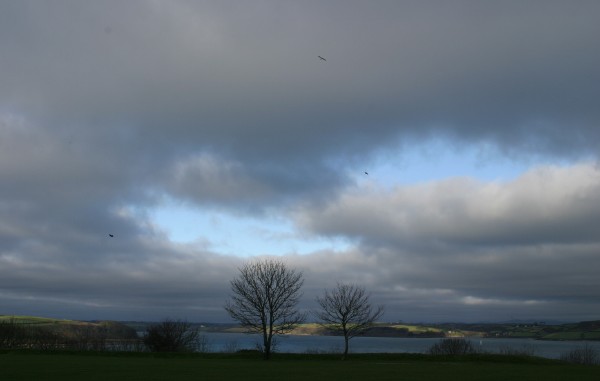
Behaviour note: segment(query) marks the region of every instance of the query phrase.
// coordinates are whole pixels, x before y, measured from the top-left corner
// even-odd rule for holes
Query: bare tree
[[[370,328],[376,320],[382,316],[384,310],[383,306],[374,307],[369,303],[369,296],[364,287],[348,284],[339,284],[331,291],[326,290],[323,297],[317,297],[317,301],[321,309],[314,314],[321,320],[321,324],[325,327],[343,333],[345,344],[343,358],[347,357],[349,346],[349,340],[354,337],[363,333]]]
[[[281,261],[270,259],[248,263],[239,269],[240,273],[238,277],[231,281],[232,296],[225,306],[227,312],[244,327],[253,332],[262,333],[263,339],[262,347],[264,359],[270,359],[274,335],[288,332],[305,319],[305,314],[300,313],[296,308],[301,296],[300,291],[304,281],[302,273],[289,268]]]

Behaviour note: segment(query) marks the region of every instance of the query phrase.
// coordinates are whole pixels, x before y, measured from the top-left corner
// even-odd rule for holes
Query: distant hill
[[[425,324],[378,323],[363,336],[382,337],[410,337],[414,338],[435,337],[471,337],[476,336],[494,338],[530,338],[544,340],[600,340],[600,320],[561,324],[546,324],[542,322],[524,323],[519,322],[503,323],[459,323]],[[121,322],[105,321],[82,321],[26,316],[0,315],[0,323],[10,321],[28,326],[45,327],[55,332],[69,333],[78,332],[85,327],[89,329],[102,329],[110,339],[131,339],[137,337],[137,333],[144,331],[153,322],[141,322],[125,321]],[[234,324],[206,323],[192,323],[192,327],[202,332],[247,332],[244,328]],[[315,323],[306,323],[296,327],[290,334],[297,335],[338,335],[339,333]]]
[[[365,332],[363,336],[376,337],[444,337],[444,332],[441,330],[434,327],[430,327],[413,325],[404,325],[380,323]],[[302,324],[289,333],[295,335],[315,335],[330,336],[339,335],[342,333],[315,323],[310,323],[308,324]]]
[[[509,338],[530,338],[544,340],[600,340],[600,320],[598,321],[589,321],[585,322],[549,325],[541,322],[527,323],[494,323],[472,324],[456,323],[435,325],[447,332],[453,331],[468,332],[472,335],[488,337]]]
[[[59,319],[39,317],[28,316],[10,315],[0,315],[0,322],[6,322],[8,321],[23,324],[50,325],[48,324],[84,324],[83,322],[79,322],[72,320]]]
[[[449,337],[530,338],[544,340],[600,340],[600,321],[587,321],[589,322],[549,325],[542,323],[476,323],[413,324],[381,323],[377,324],[363,335],[365,336],[376,337],[398,337],[415,338],[438,337],[442,338]],[[288,334],[295,335],[319,335],[324,336],[339,335],[339,333],[315,323],[308,323],[299,325]],[[203,330],[215,332],[247,332],[243,327],[232,325],[207,325]]]
[[[137,335],[135,330],[122,323],[114,321],[101,321],[91,322],[61,319],[28,316],[6,315],[0,315],[0,324],[13,323],[22,326],[45,329],[45,331],[54,333],[63,337],[73,337],[80,336],[84,334],[88,335],[95,332],[101,333],[104,338],[113,340],[136,339]]]

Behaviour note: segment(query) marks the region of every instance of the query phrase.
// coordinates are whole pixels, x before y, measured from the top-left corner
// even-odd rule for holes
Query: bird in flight
[[[325,61],[327,60],[321,56],[318,56],[319,59]]]
[[[369,174],[366,170],[364,173],[365,175],[369,175]]]
[[[109,234],[109,237],[113,238],[115,236],[113,234]]]

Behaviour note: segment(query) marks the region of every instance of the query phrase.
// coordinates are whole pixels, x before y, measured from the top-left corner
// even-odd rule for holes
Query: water
[[[515,351],[526,352],[535,356],[550,358],[558,358],[565,353],[582,347],[586,344],[600,351],[600,342],[586,341],[545,341],[530,339],[484,338],[472,337],[468,338],[477,350],[492,353],[500,353],[508,351]],[[439,342],[440,338],[406,338],[356,337],[350,340],[350,353],[425,353],[433,345]],[[341,353],[343,349],[343,337],[335,336],[304,336],[287,335],[276,337],[275,351],[285,353]],[[202,332],[205,350],[212,352],[232,352],[244,349],[256,349],[262,341],[262,336],[254,334],[228,333],[218,333]]]

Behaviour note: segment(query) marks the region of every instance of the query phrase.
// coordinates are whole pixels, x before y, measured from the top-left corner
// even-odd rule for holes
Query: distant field
[[[138,338],[135,330],[121,323],[108,321],[89,322],[72,320],[12,315],[0,315],[0,335],[10,332],[9,337],[13,337],[6,342],[5,337],[0,337],[0,343],[5,342],[6,345],[27,347],[33,345],[43,346],[62,345],[74,345],[78,343],[82,345],[90,345],[93,341],[97,346],[101,341],[112,340],[133,340]],[[11,330],[12,325],[17,331]]]
[[[419,325],[392,324],[378,323],[365,335],[368,336],[372,335],[377,336],[412,336],[419,336],[434,335],[436,334],[442,336],[444,335],[444,330],[434,327]],[[301,335],[324,335],[328,334],[328,330],[320,324],[314,323],[305,323],[297,326],[290,334]],[[237,329],[228,329],[229,333],[234,331]]]
[[[0,372],[3,380],[35,380],[60,381],[81,380],[92,381],[121,380],[136,381],[167,380],[171,381],[198,380],[287,380],[337,381],[392,380],[420,381],[450,379],[455,380],[480,380],[485,381],[528,380],[543,381],[574,380],[583,381],[600,379],[600,367],[569,365],[550,361],[518,360],[513,361],[488,359],[470,360],[436,360],[414,355],[400,355],[358,356],[342,362],[337,356],[282,355],[266,362],[254,355],[227,355],[216,356],[170,355],[76,354],[60,354],[4,353],[0,352]]]
[[[441,329],[433,327],[423,326],[419,325],[415,325],[395,324],[397,325],[392,325],[389,327],[402,330],[406,330],[409,332],[413,333],[417,333],[438,332],[443,332]]]
[[[543,336],[543,339],[548,340],[600,340],[600,331],[584,332],[568,332],[564,332],[554,333]]]
[[[16,323],[25,324],[73,324],[80,323],[82,322],[72,321],[74,320],[55,319],[48,318],[27,316],[26,316],[12,315],[0,315],[0,322],[5,321],[11,321]]]
[[[7,315],[0,315],[0,322],[7,321],[23,324],[48,325],[64,324],[65,325],[73,325],[92,324],[75,320],[55,319],[41,317],[31,316]]]

